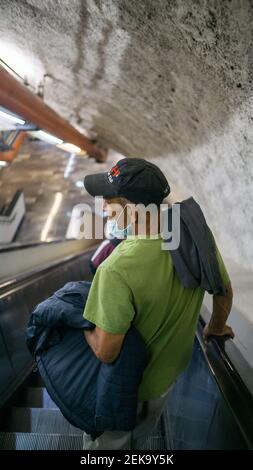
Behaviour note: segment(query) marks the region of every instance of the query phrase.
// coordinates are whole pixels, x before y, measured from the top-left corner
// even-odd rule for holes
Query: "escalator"
[[[26,382],[2,411],[1,420],[0,445],[0,449],[9,450],[75,450],[82,449],[82,431],[69,424],[48,394],[38,373],[35,369],[30,375]]]
[[[30,313],[35,306],[69,281],[90,280],[89,260],[93,249],[70,256],[49,264],[42,269],[35,269],[29,273],[23,274],[0,285],[0,363],[1,371],[0,394],[0,449],[39,450],[47,450],[56,449],[60,450],[82,449],[82,431],[69,423],[63,416],[47,392],[25,344],[25,331]],[[144,450],[185,449],[253,449],[253,406],[252,391],[247,388],[239,373],[235,370],[224,345],[212,339],[206,348],[201,338],[204,320],[200,319],[191,362],[188,368],[179,378],[172,389],[165,409],[158,426],[140,448]]]
[[[232,340],[226,340],[233,345],[228,348],[221,338],[211,339],[206,346],[202,338],[202,331],[205,324],[202,316],[199,322],[194,344],[191,361],[187,369],[177,380],[170,395],[164,415],[165,431],[167,448],[175,450],[253,450],[253,393],[246,386],[240,375],[233,365],[226,349],[233,349],[233,354],[237,355],[237,363],[240,353],[234,349]],[[240,370],[242,374],[253,374],[251,370],[244,359],[240,356]],[[204,315],[204,307],[201,315]]]

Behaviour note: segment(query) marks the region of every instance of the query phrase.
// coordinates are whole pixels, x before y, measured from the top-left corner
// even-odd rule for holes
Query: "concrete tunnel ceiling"
[[[17,69],[36,87],[45,75],[44,100],[74,125],[88,133],[98,135],[98,143],[107,148],[112,148],[127,156],[141,156],[155,159],[176,188],[197,196],[208,213],[209,219],[226,251],[249,267],[248,256],[253,254],[252,242],[245,230],[247,225],[253,232],[253,220],[250,200],[253,196],[251,151],[253,138],[252,77],[253,45],[253,2],[245,0],[220,1],[154,0],[141,1],[125,0],[2,0],[0,4],[0,56]],[[237,240],[243,233],[246,238],[240,245],[226,233],[228,228],[236,230]],[[239,216],[233,200],[245,198],[243,214]],[[226,224],[227,229],[220,230],[220,224]],[[222,215],[216,213],[218,207],[223,211]]]
[[[126,155],[153,156],[188,150],[206,140],[210,132],[221,132],[232,113],[249,95],[252,86],[250,82],[253,14],[252,2],[176,1],[157,0],[135,2],[130,0],[85,1],[81,0],[58,1],[52,0],[1,0],[0,28],[2,40],[10,44],[10,51],[16,47],[24,57],[25,73],[29,82],[29,60],[37,65],[36,85],[47,74],[45,82],[45,100],[73,124],[95,132],[104,146],[116,149]]]

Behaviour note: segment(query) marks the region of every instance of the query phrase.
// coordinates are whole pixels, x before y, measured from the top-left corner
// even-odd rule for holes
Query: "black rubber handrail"
[[[8,252],[17,250],[21,250],[40,246],[44,246],[52,244],[58,244],[58,243],[75,241],[77,240],[73,238],[69,239],[64,238],[60,238],[58,239],[51,240],[49,241],[39,242],[19,243],[20,242],[16,243],[15,242],[10,245],[6,246],[1,246],[0,244],[0,254],[4,252]]]
[[[203,329],[205,325],[205,320],[201,317],[200,318],[196,335],[202,351],[213,376],[240,430],[249,449],[253,449],[253,396],[252,391],[249,390],[242,379],[239,370],[235,368],[230,358],[225,350],[225,346],[226,342],[232,342],[232,340],[218,337],[213,335],[207,343],[205,343],[203,337]],[[241,355],[241,361],[246,361]],[[244,368],[244,364],[242,364],[242,368]]]
[[[63,266],[68,263],[83,256],[87,256],[87,254],[92,254],[95,249],[96,249],[97,245],[93,245],[95,246],[91,248],[86,250],[81,253],[77,253],[72,255],[65,256],[65,257],[58,260],[53,261],[49,263],[42,268],[38,267],[28,272],[23,273],[0,282],[0,300],[2,295],[6,295],[6,293],[14,293],[16,289],[22,287],[22,284],[26,285],[39,279],[43,277],[47,274],[54,268],[61,266]]]

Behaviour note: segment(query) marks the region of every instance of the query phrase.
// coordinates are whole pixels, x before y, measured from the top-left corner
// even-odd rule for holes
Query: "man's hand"
[[[203,330],[203,337],[205,342],[207,342],[210,336],[227,336],[233,339],[235,335],[232,329],[229,325],[224,325],[224,327],[220,330],[214,330],[208,325],[206,325]]]
[[[226,336],[234,338],[234,333],[231,327],[226,324],[226,322],[231,310],[233,297],[233,293],[231,283],[230,283],[225,286],[226,294],[221,296],[213,296],[213,312],[210,320],[209,325],[206,325],[203,331],[203,337],[205,342],[207,342],[208,338],[213,335],[218,336]]]

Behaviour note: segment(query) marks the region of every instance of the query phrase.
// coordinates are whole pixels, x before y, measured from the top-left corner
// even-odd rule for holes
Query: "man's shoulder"
[[[130,268],[135,259],[134,253],[135,249],[134,245],[127,243],[123,242],[118,245],[108,257],[101,264],[98,268],[104,271],[117,271],[121,273]]]

